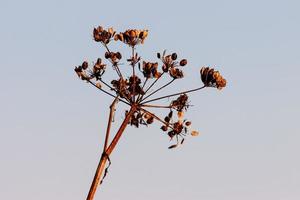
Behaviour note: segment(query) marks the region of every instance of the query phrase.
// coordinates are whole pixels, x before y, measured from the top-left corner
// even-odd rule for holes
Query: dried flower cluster
[[[148,30],[144,30],[130,29],[115,35],[114,39],[117,41],[121,41],[130,46],[133,47],[136,45],[141,43],[142,45],[144,42],[144,41],[148,35]]]
[[[93,29],[93,36],[95,41],[103,45],[105,51],[103,56],[111,64],[105,64],[101,58],[98,58],[96,62],[90,66],[86,60],[80,65],[75,67],[75,71],[79,78],[91,84],[106,94],[114,98],[111,107],[105,139],[103,154],[87,199],[89,200],[93,199],[94,194],[100,179],[105,164],[107,160],[110,162],[109,156],[115,147],[127,125],[130,125],[139,128],[141,124],[147,126],[156,121],[162,123],[161,129],[171,140],[175,138],[177,142],[168,148],[173,148],[183,143],[185,136],[189,135],[196,136],[199,132],[191,129],[191,121],[184,119],[184,114],[190,107],[188,93],[200,90],[207,87],[214,87],[218,89],[223,89],[226,85],[226,80],[221,76],[219,72],[211,68],[205,67],[200,70],[201,79],[204,85],[194,89],[187,90],[172,94],[164,95],[153,98],[150,98],[173,83],[178,79],[184,78],[183,68],[187,65],[187,59],[178,59],[177,53],[166,54],[166,51],[157,54],[158,61],[149,61],[143,60],[136,51],[137,44],[143,44],[148,35],[148,30],[144,30],[130,29],[117,34],[112,28],[105,29],[100,26]],[[110,133],[110,127],[113,121],[111,116],[114,114],[115,108],[117,102],[125,103],[131,109],[125,110],[125,118],[119,129],[109,145],[108,140]],[[130,57],[126,59],[129,66],[128,68],[124,67],[120,68],[120,63],[123,64],[122,59],[124,59],[120,52],[115,52],[110,50],[108,45],[112,40],[119,41],[129,46],[132,53]],[[163,118],[156,115],[155,112],[150,112],[147,108],[160,109],[168,109],[168,114]],[[104,76],[105,72],[111,69],[116,72],[117,77],[112,80],[104,80]],[[160,104],[149,104],[152,102],[160,102],[166,99],[170,99],[170,103],[166,105]],[[157,85],[161,78],[168,79],[167,83],[160,86]],[[127,70],[126,77],[123,72],[123,70]],[[108,172],[106,167],[104,178]],[[176,111],[177,115],[172,114]],[[132,73],[129,76],[128,71]]]
[[[182,70],[178,68],[186,65],[187,64],[187,60],[185,59],[180,60],[180,62],[177,61],[177,54],[175,53],[173,53],[169,55],[165,55],[166,53],[166,51],[164,51],[162,55],[162,57],[160,53],[157,53],[157,57],[161,60],[163,64],[162,69],[163,72],[169,72],[170,76],[175,79],[182,78],[184,77]]]
[[[201,79],[205,86],[212,87],[216,87],[217,89],[221,89],[225,87],[226,85],[226,79],[223,78],[218,71],[216,71],[213,69],[208,67],[204,67],[200,70],[201,78]]]
[[[98,26],[100,27],[94,28],[93,33],[94,40],[97,42],[102,42],[104,44],[108,44],[110,42],[111,38],[113,38],[115,34],[115,30],[114,32],[113,28],[108,28],[108,30],[105,30],[102,26]]]

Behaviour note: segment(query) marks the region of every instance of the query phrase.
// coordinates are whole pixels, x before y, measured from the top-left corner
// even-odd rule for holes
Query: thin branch
[[[162,76],[165,72],[164,72],[156,79],[155,80],[147,89],[145,92],[145,95],[154,85]],[[142,99],[144,95],[141,95],[143,96],[139,99]]]
[[[108,122],[106,133],[104,146],[103,151],[104,153],[106,150],[109,138],[110,131],[113,117],[114,115],[115,110],[115,106],[118,101],[119,94],[114,100],[110,106],[110,110]]]
[[[147,77],[144,82],[142,87],[142,91],[143,91],[146,84],[149,79],[148,77]],[[137,102],[141,102],[140,101],[143,96],[144,95],[140,95],[139,93],[137,100]]]
[[[133,76],[133,102],[135,102],[135,88],[136,84],[135,75],[135,64],[134,51],[134,47],[132,47],[132,56],[131,60],[132,58],[131,65],[132,63],[132,68],[133,72],[132,70]]]
[[[141,102],[148,98],[157,92],[171,84],[171,83],[175,81],[175,79],[174,77],[171,81],[164,85],[159,88],[151,93],[147,96],[141,100]]]
[[[141,107],[138,108],[140,109],[147,113],[162,123],[168,127],[172,129],[173,129],[172,125],[171,127],[170,124],[166,122],[151,112],[146,110],[147,109],[145,109]]]
[[[109,85],[104,81],[101,79],[99,79],[102,83],[112,90],[116,92],[117,92],[117,90]],[[127,100],[128,103],[130,103],[130,101],[126,96],[122,97]]]
[[[180,92],[178,93],[168,95],[153,99],[143,102],[142,105],[146,104],[147,103],[159,100],[166,98],[169,98],[170,97],[179,95],[188,93],[200,90],[206,87],[205,84],[204,86],[194,89]]]
[[[158,105],[152,105],[146,104],[142,104],[141,107],[145,107],[158,108],[170,108],[168,109],[172,108],[172,106],[168,106]]]
[[[115,67],[117,73],[120,78],[123,78],[122,74],[117,64],[118,63],[115,63],[111,62],[113,66],[114,67]],[[108,47],[107,44],[103,43],[102,42],[103,45],[110,54],[111,52]]]

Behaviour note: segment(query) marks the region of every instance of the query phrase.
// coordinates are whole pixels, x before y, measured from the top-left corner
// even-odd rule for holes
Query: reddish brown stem
[[[120,127],[108,148],[103,152],[96,171],[93,181],[91,186],[86,200],[93,200],[96,190],[99,185],[100,181],[100,179],[104,170],[106,162],[108,159],[108,158],[117,144],[122,134],[127,126],[133,112],[134,113],[136,109],[135,105],[134,107],[133,105],[130,110],[127,114]]]

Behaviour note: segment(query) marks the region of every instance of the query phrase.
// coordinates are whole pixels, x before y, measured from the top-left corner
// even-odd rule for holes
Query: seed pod
[[[85,60],[82,64],[82,69],[86,70],[88,68],[88,64]]]
[[[116,55],[116,57],[120,60],[122,57],[121,53],[119,52],[117,52]]]
[[[171,56],[172,60],[176,60],[177,58],[177,54],[175,53],[174,52]]]
[[[186,59],[182,59],[179,64],[181,65],[179,66],[185,66],[187,64],[187,60]]]
[[[98,82],[94,85],[96,85],[96,87],[100,89],[101,87],[101,86],[100,82]]]
[[[147,119],[146,123],[147,121],[147,124],[152,124],[154,120],[154,118],[153,117],[149,117],[151,118]]]
[[[165,122],[170,122],[170,119],[167,115],[164,119]]]
[[[187,121],[185,124],[186,126],[190,126],[191,125],[191,121]]]
[[[163,72],[168,72],[168,67],[165,65],[164,64],[162,68]]]
[[[161,57],[160,53],[157,53],[157,58],[160,59]]]
[[[194,131],[191,132],[191,135],[194,136],[198,136],[199,134],[199,132],[194,130]]]
[[[165,126],[163,126],[160,128],[164,131],[167,131],[168,129],[168,127],[164,125]]]
[[[105,58],[108,59],[111,57],[111,53],[107,52],[105,52]]]
[[[101,58],[98,58],[96,62],[96,64],[100,65],[102,61]]]
[[[168,115],[169,118],[172,118],[173,114],[173,111],[171,110]]]

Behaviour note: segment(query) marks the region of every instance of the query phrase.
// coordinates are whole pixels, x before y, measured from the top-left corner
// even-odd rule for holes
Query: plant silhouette
[[[136,46],[144,43],[148,35],[148,30],[142,30],[130,29],[117,34],[112,28],[105,29],[100,26],[93,29],[93,37],[95,41],[100,43],[106,51],[104,56],[109,65],[104,63],[100,57],[93,65],[89,65],[86,60],[79,66],[75,67],[75,71],[82,80],[94,86],[105,94],[110,96],[114,99],[111,104],[102,155],[100,160],[88,195],[87,200],[93,200],[97,188],[102,182],[107,173],[111,163],[110,156],[116,146],[126,127],[129,125],[139,128],[142,126],[148,126],[156,121],[162,124],[161,129],[174,143],[168,148],[172,149],[184,143],[184,138],[188,135],[196,136],[200,133],[191,129],[191,121],[184,118],[184,114],[190,106],[188,93],[195,92],[208,87],[216,88],[220,90],[226,86],[226,81],[217,70],[207,67],[200,68],[200,76],[203,86],[162,96],[151,98],[154,94],[167,88],[176,83],[176,80],[184,78],[183,70],[187,65],[187,59],[179,59],[176,53],[167,54],[167,52],[157,53],[157,61],[145,61],[136,51]],[[120,63],[123,55],[119,52],[114,52],[110,50],[109,45],[112,41],[121,42],[128,46],[131,52],[131,56],[124,61],[129,64],[126,70],[132,72],[127,78],[120,68]],[[118,102],[126,104],[129,107],[124,112],[125,117],[113,139],[109,141],[111,127],[116,106]],[[117,79],[109,81],[104,80],[103,76],[106,72],[113,70],[117,75]],[[147,110],[150,108],[163,109],[167,111],[166,117],[160,117],[154,112]],[[170,80],[166,83],[159,86],[159,80],[163,78]],[[159,102],[164,99],[170,100],[169,104],[163,105]],[[108,167],[105,166],[108,161]]]

